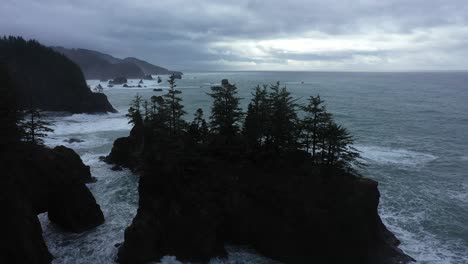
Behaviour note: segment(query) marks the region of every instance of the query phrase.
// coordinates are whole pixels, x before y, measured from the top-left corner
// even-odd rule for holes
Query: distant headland
[[[56,51],[64,55],[76,63],[81,68],[86,79],[95,79],[106,80],[121,76],[128,78],[136,78],[141,79],[148,75],[169,75],[171,74],[182,75],[182,72],[176,71],[172,71],[162,67],[154,65],[143,60],[132,57],[122,59],[116,58],[110,55],[96,51],[85,49],[69,49],[61,47],[51,47]]]

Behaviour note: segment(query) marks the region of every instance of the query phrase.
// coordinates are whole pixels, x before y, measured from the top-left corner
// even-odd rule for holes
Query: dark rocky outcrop
[[[107,54],[91,50],[83,49],[68,49],[61,47],[53,47],[53,49],[63,54],[79,65],[87,79],[111,79],[120,76],[124,76],[128,78],[139,78],[137,79],[145,78],[149,75],[154,74],[173,74],[171,73],[183,74],[180,72],[171,71],[165,68],[153,65],[145,61],[130,57],[131,58],[119,59]]]
[[[118,77],[114,78],[115,79],[109,81],[108,83],[111,85],[119,85],[126,84],[128,81],[126,77]]]
[[[108,160],[120,165],[132,168],[144,162],[139,185],[139,209],[132,223],[125,231],[125,242],[119,247],[118,263],[144,263],[158,259],[165,255],[176,255],[180,260],[206,261],[215,256],[225,256],[224,243],[252,246],[262,254],[286,263],[341,263],[386,264],[407,263],[413,260],[398,248],[399,241],[383,224],[378,214],[379,193],[377,182],[356,176],[340,168],[312,165],[303,153],[289,153],[285,155],[266,153],[259,155],[245,156],[232,149],[226,152],[221,150],[211,154],[202,149],[192,153],[188,149],[163,159],[156,156],[149,156],[142,162],[144,130],[136,126],[129,137],[116,140]]]
[[[93,93],[87,86],[83,74],[78,66],[67,58],[51,49],[44,46],[35,41],[26,41],[21,38],[10,37],[0,39],[0,57],[3,59],[1,63],[6,65],[12,77],[16,84],[18,107],[28,107],[32,105],[43,110],[52,111],[66,111],[74,113],[116,112],[108,101],[105,94],[97,93]]]
[[[142,122],[138,122],[132,129],[129,136],[127,137],[118,138],[114,143],[112,149],[110,153],[104,160],[108,163],[113,164],[124,167],[129,168],[132,170],[137,170],[141,163],[141,154],[143,150],[144,142],[144,130]]]
[[[0,240],[0,263],[22,264],[23,263],[35,263],[40,264],[51,263],[53,257],[49,252],[45,243],[42,237],[42,230],[41,225],[30,203],[24,195],[18,192],[13,192],[3,189],[6,186],[2,185],[2,192],[0,195],[0,203],[2,210],[2,217],[0,217],[0,228],[2,236]]]
[[[0,205],[4,212],[1,218],[1,227],[4,231],[0,243],[0,263],[50,263],[52,258],[43,240],[41,226],[36,215],[47,211],[50,221],[66,231],[81,232],[97,226],[104,222],[104,218],[99,206],[85,183],[93,181],[88,167],[83,164],[80,157],[71,149],[61,146],[51,149],[40,146],[35,146],[19,144],[12,148],[0,152],[0,159],[2,163],[2,174],[0,178]]]
[[[152,75],[148,74],[149,75],[146,75],[142,78],[145,80],[153,80],[153,79]]]

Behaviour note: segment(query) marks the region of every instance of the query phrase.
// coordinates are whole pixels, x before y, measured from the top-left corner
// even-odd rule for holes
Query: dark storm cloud
[[[439,66],[468,67],[457,61],[452,61],[453,49],[447,48],[456,46],[462,49],[456,51],[457,55],[468,53],[462,45],[468,44],[465,34],[468,23],[468,5],[465,0],[406,0],[372,1],[368,0],[288,1],[266,1],[248,0],[226,1],[204,0],[199,1],[101,0],[3,0],[0,4],[0,34],[22,35],[27,38],[35,38],[47,44],[94,49],[120,56],[137,56],[167,67],[182,69],[225,69],[242,68],[244,63],[253,68],[258,67],[279,69],[293,66],[294,62],[308,62],[313,69],[315,62],[331,63],[333,67],[341,63],[346,67],[346,63],[359,64],[361,59],[367,62],[392,62],[394,66],[382,63],[384,67],[396,67],[400,64],[408,65],[405,60],[414,60],[414,56],[423,56],[427,53],[438,54],[444,58]],[[337,42],[330,41],[324,46],[314,47],[314,39],[337,38]],[[285,45],[276,45],[274,40],[292,40]],[[308,48],[300,43],[303,39],[312,39]],[[412,67],[420,67],[416,62]],[[384,38],[390,38],[388,44]]]

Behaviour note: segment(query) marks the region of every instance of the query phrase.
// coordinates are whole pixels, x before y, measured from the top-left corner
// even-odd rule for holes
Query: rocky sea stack
[[[275,156],[241,156],[237,153],[217,153],[216,155],[200,157],[193,155],[175,163],[164,161],[152,161],[152,169],[142,171],[139,188],[140,197],[138,214],[125,232],[125,241],[119,250],[118,263],[143,263],[160,258],[165,255],[174,255],[183,260],[206,261],[215,256],[225,256],[224,247],[226,243],[251,246],[266,256],[288,263],[406,263],[413,260],[398,249],[399,241],[382,223],[377,210],[380,195],[375,181],[357,177],[342,170],[325,167],[311,166],[307,158],[301,155]],[[119,165],[135,164],[135,155],[126,160],[119,156]],[[121,142],[139,141],[134,137],[116,140],[116,146],[121,147]],[[113,149],[114,158],[117,150]]]
[[[140,112],[141,105],[147,104],[138,96],[133,100],[128,115],[134,126],[129,137],[117,139],[107,161],[139,171],[141,176],[139,183],[139,209],[132,223],[125,231],[125,240],[118,252],[118,263],[144,263],[157,260],[166,255],[173,255],[182,260],[204,262],[215,256],[226,256],[225,244],[247,245],[267,256],[285,263],[338,263],[391,264],[412,262],[412,258],[404,254],[398,247],[399,241],[383,224],[378,214],[379,194],[377,182],[360,176],[350,164],[359,154],[346,145],[353,142],[347,130],[335,124],[330,113],[326,111],[319,96],[310,98],[310,103],[305,110],[305,118],[299,122],[312,125],[297,127],[296,105],[286,88],[279,88],[279,84],[271,85],[270,89],[257,87],[253,93],[254,97],[249,105],[241,133],[240,121],[243,114],[238,106],[235,86],[223,79],[221,86],[212,87],[213,104],[209,128],[203,117],[203,111],[198,109],[192,124],[181,120],[182,106],[173,85],[176,77],[171,77],[169,94],[151,97],[152,112]]]
[[[50,48],[44,46],[33,40],[27,41],[19,37],[9,37],[0,39],[0,53],[1,63],[6,65],[17,87],[17,93],[18,107],[22,108],[31,106],[48,111],[67,111],[73,113],[97,113],[114,112],[116,111],[109,102],[105,94],[92,92],[87,85],[82,72],[78,66],[66,57]]]

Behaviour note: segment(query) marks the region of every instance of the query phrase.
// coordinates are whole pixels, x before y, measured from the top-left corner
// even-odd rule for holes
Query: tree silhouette
[[[198,108],[195,114],[194,120],[192,122],[189,127],[189,131],[188,131],[192,138],[193,138],[194,142],[203,144],[206,142],[208,134],[209,133],[207,124],[203,116],[203,110],[200,108]]]
[[[25,115],[28,119],[24,121],[21,125],[23,131],[23,141],[33,144],[38,145],[43,145],[43,140],[42,138],[46,137],[49,132],[55,131],[49,127],[51,124],[43,120],[44,117],[46,117],[40,110],[31,106],[25,111]]]
[[[127,118],[129,118],[129,123],[136,124],[142,121],[141,110],[142,105],[143,101],[142,97],[138,94],[137,94],[132,101],[130,106],[126,115]]]
[[[240,99],[237,95],[237,89],[235,85],[229,83],[227,79],[222,79],[222,86],[217,86],[211,87],[212,93],[207,94],[212,97],[213,101],[211,109],[210,123],[211,129],[216,133],[222,136],[229,138],[235,136],[239,130],[239,123],[243,115],[241,108],[239,107],[239,103]]]
[[[318,137],[318,131],[320,124],[323,120],[322,121],[322,117],[325,111],[325,107],[319,95],[309,97],[308,101],[308,105],[301,107],[305,114],[303,119],[301,120],[302,128],[302,144],[307,153],[312,147],[312,156],[314,160],[316,157],[317,146],[319,138]]]
[[[175,84],[176,77],[173,73],[168,80],[170,88],[167,94],[163,95],[164,99],[165,108],[169,114],[169,122],[168,126],[169,130],[172,135],[179,134],[181,129],[185,126],[185,122],[182,118],[186,113],[183,109],[184,106],[181,104],[182,98],[178,95],[182,92],[174,88],[178,85]]]
[[[277,151],[292,149],[296,148],[297,146],[298,129],[296,108],[297,108],[296,100],[292,98],[291,94],[288,92],[286,87],[280,88],[280,84],[278,81],[276,84],[270,86],[271,91],[268,96],[271,104],[270,119],[270,123],[268,129],[271,136],[268,137],[270,142],[266,142],[269,144]]]
[[[261,88],[258,84],[255,89],[252,93],[253,98],[249,104],[243,128],[243,132],[248,142],[249,146],[257,149],[261,147],[266,140],[267,142],[266,136],[267,137],[266,129],[268,126],[268,119],[270,112],[270,102],[268,98],[267,86],[265,85]]]

